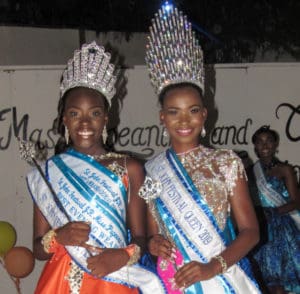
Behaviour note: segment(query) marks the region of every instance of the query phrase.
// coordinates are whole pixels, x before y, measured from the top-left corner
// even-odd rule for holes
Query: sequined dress
[[[229,196],[230,197],[238,179],[239,178],[245,176],[243,164],[233,151],[221,149],[212,149],[201,146],[187,153],[179,154],[178,157],[197,189],[201,194],[214,215],[220,228],[224,230],[227,221],[230,214]],[[155,217],[160,224],[160,228],[164,231],[164,224],[156,214],[156,211],[153,211]]]
[[[256,261],[262,275],[263,282],[268,286],[283,286],[286,291],[290,291],[294,293],[300,293],[300,233],[291,217],[287,214],[281,215],[272,207],[268,207],[261,193],[258,193],[258,197],[254,195],[256,202],[260,202],[263,207],[265,217],[265,221],[263,229],[267,236],[261,243],[253,251],[253,256]],[[289,194],[285,185],[284,181],[272,176],[266,176],[267,183],[287,200],[289,199]]]
[[[213,213],[221,229],[224,229],[227,220],[230,214],[230,210],[229,199],[231,196],[237,180],[245,175],[244,169],[238,157],[232,151],[219,149],[214,150],[209,148],[200,147],[194,151],[184,154],[179,154],[178,157],[192,180],[197,189],[203,197]]]
[[[185,224],[179,225],[189,213],[195,212],[193,217],[197,217],[197,196],[195,196],[191,202],[195,201],[192,212],[189,207],[186,212],[183,207],[187,206],[185,202],[189,196],[182,196],[181,184],[172,188],[175,181],[179,181],[174,175],[187,173],[187,182],[190,178],[193,186],[200,194],[204,201],[204,211],[208,208],[212,216],[216,221],[215,227],[222,232],[221,235],[225,236],[227,246],[234,238],[233,226],[230,220],[230,197],[238,197],[238,195],[233,196],[233,191],[239,178],[245,177],[245,173],[243,165],[241,161],[233,151],[221,149],[214,150],[200,145],[200,146],[188,152],[180,154],[174,154],[175,166],[178,159],[179,169],[171,175],[172,168],[166,169],[168,159],[163,162],[163,158],[168,158],[168,150],[165,157],[158,157],[151,162],[146,164],[147,177],[146,182],[148,181],[144,190],[140,192],[141,196],[148,201],[151,211],[159,226],[160,233],[166,236],[172,243],[174,240],[170,233],[169,224],[165,224],[170,218],[174,218],[174,223],[182,228],[186,225]],[[203,293],[226,293],[229,291],[237,291],[233,293],[242,293],[260,293],[256,283],[253,279],[249,263],[245,258],[241,262],[244,273],[237,278],[233,275],[224,278],[219,276],[214,277],[216,281],[205,281],[201,282],[201,286]],[[158,271],[168,287],[172,289],[169,293],[182,293],[171,284],[172,278],[169,264],[164,260],[159,260],[158,265]],[[186,245],[183,245],[184,250],[197,246],[202,242],[192,241],[196,233],[199,234],[200,228],[193,232],[192,228],[186,230]],[[201,252],[202,248],[195,249],[207,256],[207,260],[220,253],[224,248],[221,241],[219,244],[214,243],[213,249],[205,246],[208,250]],[[157,203],[163,199],[163,203],[172,202],[179,208],[177,213],[175,209],[170,209],[169,212],[159,210]],[[196,228],[197,219],[195,218],[188,224]],[[159,187],[162,182],[168,183],[170,181],[174,182],[167,187],[164,183],[162,188]],[[196,288],[190,289],[188,293],[198,293]],[[233,288],[223,286],[226,284],[234,284]],[[190,255],[198,260],[195,254],[192,251]],[[180,253],[184,252],[177,246],[178,242],[175,242]],[[176,271],[176,267],[180,265],[174,266],[173,275]],[[172,200],[167,200],[169,195],[171,195]],[[160,172],[165,169],[165,175]],[[166,196],[162,190],[167,191]],[[165,275],[167,270],[170,274]],[[178,229],[177,234],[182,230]],[[243,282],[245,278],[248,282]],[[242,287],[238,286],[239,282]],[[156,198],[158,194],[160,198]],[[180,243],[184,244],[184,240]]]

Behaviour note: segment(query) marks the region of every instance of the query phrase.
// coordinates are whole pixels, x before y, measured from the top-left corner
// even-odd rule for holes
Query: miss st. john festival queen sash
[[[90,157],[70,149],[65,153],[51,158],[47,161],[45,169],[46,176],[57,195],[58,201],[53,197],[44,181],[36,169],[28,175],[27,181],[32,197],[49,223],[54,228],[59,227],[69,222],[68,218],[72,221],[86,221],[91,223],[91,233],[88,243],[93,246],[104,248],[121,248],[127,246],[126,215],[126,190],[119,178],[113,173]],[[105,280],[125,285],[131,287],[136,287],[140,289],[141,293],[151,294],[156,293],[166,293],[165,289],[162,282],[157,275],[141,265],[136,264],[132,266],[125,266],[119,270],[108,275],[103,278]],[[74,246],[65,246],[71,257],[83,270],[89,273],[86,260],[90,255],[85,248]],[[60,209],[62,205],[64,209]],[[68,217],[64,214],[67,213]]]
[[[226,242],[209,208],[197,190],[189,176],[172,149],[160,154],[146,163],[146,169],[147,173],[153,180],[161,183],[163,188],[160,196],[154,200],[156,208],[162,219],[165,223],[166,227],[183,256],[185,263],[195,260],[202,262],[207,262],[214,256],[220,254],[226,247]],[[192,294],[211,293],[237,293],[241,294],[256,293],[261,293],[254,279],[252,279],[248,263],[243,260],[232,266],[223,274],[218,275],[211,279],[197,283],[184,290],[184,293]]]
[[[257,187],[262,197],[263,196],[264,197],[264,201],[266,201],[270,207],[278,207],[283,205],[287,203],[286,199],[282,198],[284,197],[274,189],[272,187],[267,181],[261,165],[259,160],[254,165],[253,169],[256,179]],[[290,211],[289,215],[294,221],[298,229],[300,230],[300,214],[298,210],[295,210],[291,212]]]

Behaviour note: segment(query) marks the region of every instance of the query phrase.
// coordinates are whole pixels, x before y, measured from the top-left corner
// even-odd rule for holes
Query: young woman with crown
[[[93,42],[82,46],[81,50],[76,51],[63,74],[56,126],[61,137],[58,142],[56,155],[47,160],[44,167],[47,182],[38,169],[34,169],[27,177],[28,186],[34,201],[34,253],[37,259],[48,260],[38,283],[35,293],[43,294],[68,293],[166,293],[163,285],[158,277],[144,266],[139,265],[138,262],[145,246],[146,224],[144,217],[146,209],[144,202],[138,195],[138,190],[144,179],[143,167],[136,159],[117,153],[107,152],[105,146],[106,126],[110,101],[114,95],[116,78],[113,74],[115,68],[110,62],[110,54]]]
[[[208,114],[204,104],[204,72],[202,51],[195,38],[191,29],[191,25],[177,9],[170,5],[163,7],[155,17],[152,23],[146,55],[146,62],[149,68],[151,81],[159,97],[161,107],[160,119],[170,137],[171,147],[147,162],[145,166],[147,174],[144,184],[138,194],[147,201],[149,206],[148,225],[148,246],[151,254],[157,257],[157,269],[167,288],[169,293],[260,293],[257,283],[253,278],[248,260],[244,258],[251,248],[258,242],[259,232],[254,210],[249,196],[243,164],[232,150],[216,150],[205,147],[199,143],[199,136],[205,136],[205,123]],[[234,216],[237,232],[236,237],[230,215]]]

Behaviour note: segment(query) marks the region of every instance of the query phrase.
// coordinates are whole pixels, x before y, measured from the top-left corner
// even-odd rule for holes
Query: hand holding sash
[[[183,266],[176,272],[175,277],[174,275],[176,285],[180,288],[186,288],[192,285],[197,282],[211,279],[212,278],[219,273],[218,268],[219,265],[217,261],[213,260],[211,262],[207,263],[201,263],[197,261],[192,261]]]
[[[176,250],[173,244],[168,240],[161,235],[159,234],[155,234],[149,241],[148,245],[150,253],[155,256],[158,256],[163,258],[164,259],[172,259],[174,258],[174,254]]]
[[[128,255],[124,249],[123,248],[113,249],[115,248],[111,248],[109,249],[104,249],[101,254],[96,255],[88,258],[87,261],[87,266],[88,268],[94,276],[96,276],[100,278],[118,270],[127,264],[128,260]]]
[[[90,229],[91,231],[90,225],[88,222],[78,221],[75,222],[70,222],[65,225],[62,227],[57,229],[56,232],[56,240],[61,244],[65,246],[69,245],[72,246],[77,246],[84,247],[90,254],[90,256],[94,256],[103,253],[104,248],[96,247],[87,243],[86,243],[89,239]]]
[[[61,227],[57,229],[56,230],[56,241],[65,246],[69,245],[72,246],[85,246],[85,244],[89,239],[89,234],[91,229],[89,224],[87,222],[79,221],[73,221],[75,222],[70,222]]]

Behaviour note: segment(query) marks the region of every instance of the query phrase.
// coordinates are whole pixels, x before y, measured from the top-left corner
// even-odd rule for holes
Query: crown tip
[[[166,87],[170,84],[174,84],[188,82],[196,85],[204,91],[204,72],[203,57],[203,53],[195,34],[191,34],[192,30],[191,24],[183,13],[167,1],[166,1],[152,20],[152,25],[149,29],[150,33],[146,47],[146,63],[148,67],[151,82],[158,94]]]

